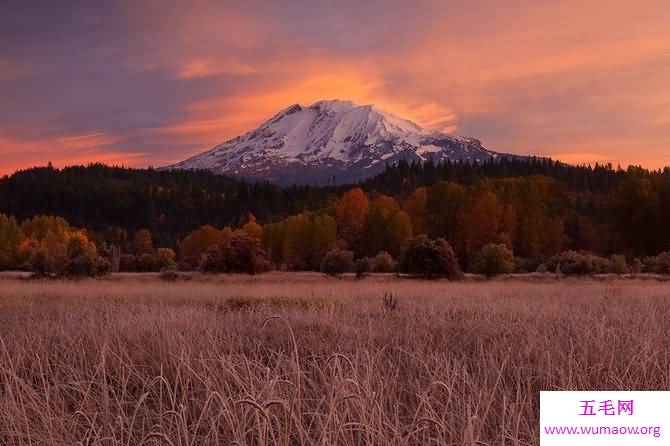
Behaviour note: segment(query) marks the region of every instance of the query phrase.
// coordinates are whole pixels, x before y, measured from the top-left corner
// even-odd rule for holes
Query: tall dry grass
[[[557,389],[660,390],[670,387],[670,288],[665,283],[630,281],[603,282],[575,281],[545,283],[503,282],[468,283],[422,282],[372,278],[363,282],[277,274],[258,279],[232,278],[169,284],[149,278],[71,283],[22,282],[14,279],[0,280],[0,444],[5,445],[511,445],[538,445],[539,391]],[[399,306],[384,305],[383,294],[393,291]]]

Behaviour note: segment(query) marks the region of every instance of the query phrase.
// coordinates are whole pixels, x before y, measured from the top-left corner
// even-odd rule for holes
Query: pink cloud
[[[320,99],[341,98],[374,105],[428,127],[479,138],[490,148],[518,153],[555,154],[574,160],[608,159],[654,166],[664,161],[668,148],[668,99],[670,95],[670,11],[665,0],[645,0],[637,9],[622,0],[505,2],[417,0],[413,3],[388,0],[380,10],[374,4],[344,1],[334,4],[315,2],[263,3],[252,0],[242,3],[195,1],[188,10],[170,2],[130,2],[119,19],[125,32],[95,46],[79,38],[81,69],[73,70],[70,63],[61,68],[62,84],[55,83],[52,69],[59,59],[50,59],[42,46],[29,73],[39,77],[34,84],[22,84],[22,95],[16,95],[17,123],[10,128],[5,118],[3,133],[16,144],[15,165],[20,165],[22,141],[32,141],[31,150],[42,151],[42,159],[89,155],[91,160],[107,159],[106,149],[116,156],[134,152],[130,162],[160,165],[186,157],[253,128],[281,108],[293,103],[308,104]],[[72,135],[98,135],[40,146],[31,129],[53,127]],[[102,66],[85,64],[91,54],[114,58],[97,83],[89,74],[91,69]],[[0,59],[0,81],[17,78],[17,62]],[[34,160],[25,154],[26,166]],[[95,141],[106,136],[114,141]]]
[[[44,166],[50,162],[56,167],[63,167],[71,165],[86,164],[90,162],[99,162],[117,165],[139,166],[149,162],[143,154],[116,150],[109,147],[116,141],[107,135],[99,133],[86,135],[66,135],[48,138],[26,140],[0,134],[0,151],[3,155],[3,161],[0,165],[0,175],[10,174],[19,169],[37,166]],[[47,154],[45,148],[50,148]]]

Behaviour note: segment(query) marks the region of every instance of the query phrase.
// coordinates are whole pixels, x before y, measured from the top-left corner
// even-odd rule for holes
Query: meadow
[[[626,279],[556,279],[551,275],[487,281],[418,281],[378,275],[364,280],[330,278],[317,274],[271,273],[258,276],[194,276],[190,281],[164,282],[152,275],[116,275],[107,280],[59,281],[29,281],[10,275],[0,277],[0,445],[220,445],[537,445],[539,441],[539,390],[664,390],[670,387],[670,283],[654,280]]]

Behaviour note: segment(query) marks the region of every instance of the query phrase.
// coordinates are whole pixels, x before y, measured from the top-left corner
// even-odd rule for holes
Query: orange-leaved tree
[[[354,188],[344,194],[338,203],[336,208],[336,212],[338,228],[338,234],[349,246],[353,246],[359,241],[367,226],[369,207],[368,199],[364,191],[360,188]]]

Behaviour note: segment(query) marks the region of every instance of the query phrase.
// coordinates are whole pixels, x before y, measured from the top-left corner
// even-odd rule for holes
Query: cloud
[[[17,170],[37,166],[45,166],[50,162],[57,167],[72,165],[86,164],[90,162],[101,162],[116,165],[137,166],[146,165],[151,159],[147,154],[116,149],[114,145],[117,141],[113,138],[102,133],[86,135],[64,135],[57,137],[42,139],[18,139],[11,136],[0,134],[0,151],[3,156],[3,161],[0,165],[0,176],[10,174]]]
[[[257,71],[251,66],[232,61],[217,61],[199,60],[187,63],[177,74],[177,79],[191,79],[203,77],[228,75],[235,76],[253,75]]]
[[[339,2],[235,0],[83,2],[69,0],[64,4],[36,6],[15,1],[0,16],[0,129],[5,139],[20,148],[29,140],[31,155],[25,155],[25,166],[34,162],[40,152],[43,159],[103,159],[124,155],[130,163],[159,165],[185,158],[257,126],[281,108],[294,103],[309,104],[320,99],[341,98],[375,105],[428,127],[479,138],[490,148],[517,153],[563,156],[567,159],[610,159],[656,167],[667,163],[670,93],[670,12],[664,0],[646,0],[632,10],[623,0],[554,1],[420,0],[380,0]],[[95,143],[76,152],[62,141],[63,135],[84,136],[82,144]],[[13,151],[12,166],[21,166],[20,149]],[[103,135],[109,141],[93,141]]]

